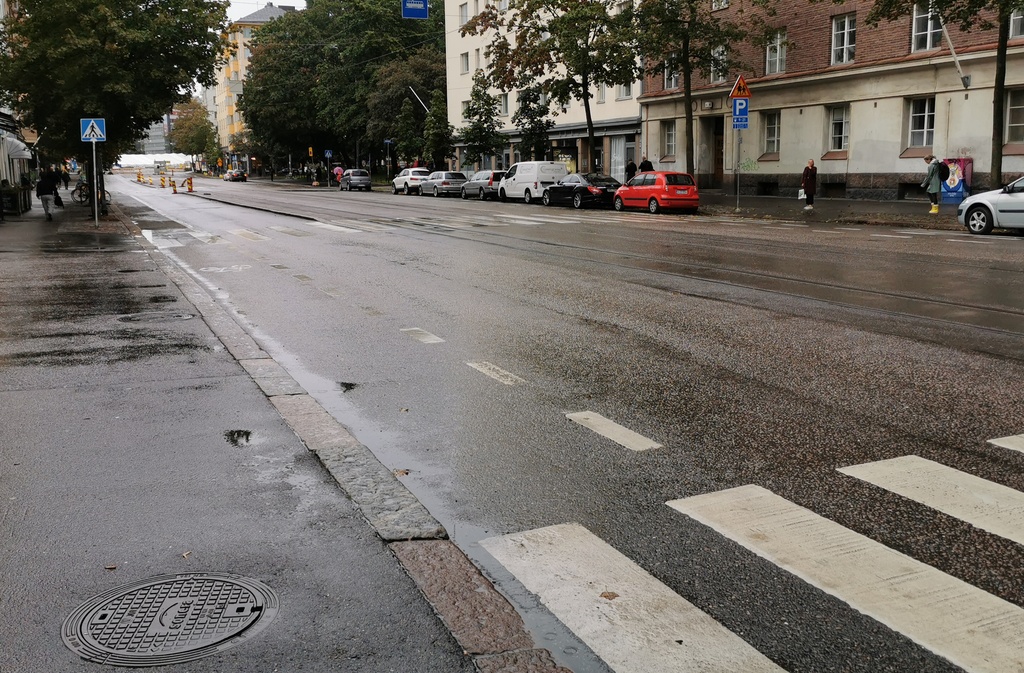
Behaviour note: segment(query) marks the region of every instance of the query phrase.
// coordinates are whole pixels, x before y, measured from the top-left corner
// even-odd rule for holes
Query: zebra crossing
[[[1024,672],[1024,609],[830,520],[756,484],[743,486],[669,501],[666,506],[748,550],[965,671],[983,673]],[[778,665],[578,523],[566,523],[482,540],[481,546],[617,673],[652,673],[690,671],[783,671]],[[836,468],[842,475],[863,481],[1024,545],[1024,493],[918,456],[902,457]],[[1018,451],[1024,447],[1024,435],[989,440],[992,445]]]

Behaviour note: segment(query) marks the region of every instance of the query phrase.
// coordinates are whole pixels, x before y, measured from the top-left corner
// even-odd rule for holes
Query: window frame
[[[1021,37],[1024,37],[1024,9],[1018,9],[1011,12],[1010,23],[1010,31],[1009,35],[1010,39]]]
[[[832,36],[830,64],[837,65],[855,62],[856,32],[856,12],[834,16],[832,20]],[[843,37],[843,45],[837,45],[838,37]],[[839,27],[839,22],[843,22],[843,28]]]
[[[460,27],[468,23],[469,17],[469,6],[468,2],[459,4],[458,9],[459,25]]]
[[[1005,143],[1024,144],[1024,89],[1013,89],[1007,91],[1006,106],[1006,127],[1004,141]],[[1014,110],[1018,111],[1018,122],[1014,124],[1013,114]]]
[[[710,73],[709,83],[714,84],[725,83],[729,75],[726,67],[719,71],[717,67],[712,67]],[[727,59],[727,48],[723,45],[713,48],[712,53],[713,57],[723,60]]]
[[[770,154],[779,155],[781,146],[781,110],[770,110],[762,112],[762,127],[761,140],[763,154]]]
[[[941,48],[942,34],[942,24],[939,15],[928,6],[922,12],[921,3],[914,4],[911,26],[911,52],[915,53],[934,50]],[[923,40],[924,46],[917,46]]]
[[[786,29],[779,29],[775,33],[766,48],[765,69],[765,74],[768,75],[785,73],[786,64]]]
[[[469,121],[470,117],[468,116],[468,112],[470,108],[471,102],[470,100],[462,100],[461,103],[461,115],[462,121]]]
[[[675,119],[670,120],[662,120],[660,128],[661,136],[661,154],[663,158],[668,157],[675,157],[677,150],[677,124]]]
[[[663,88],[666,90],[678,89],[680,86],[680,75],[678,71],[666,69],[664,72],[664,77]]]
[[[616,100],[625,100],[633,98],[632,88],[633,90],[633,83],[629,83],[627,84],[619,84],[616,89]]]
[[[468,74],[470,71],[470,55],[468,51],[460,53],[460,74]]]
[[[509,114],[509,92],[502,92],[497,96],[498,110],[498,116],[507,117]]]
[[[907,148],[930,148],[934,144],[935,122],[935,96],[910,99],[908,107],[908,125]],[[922,124],[917,128],[915,124],[915,120],[921,120]],[[919,142],[915,142],[915,135],[920,135]],[[923,104],[923,109],[917,110],[919,104]]]
[[[850,110],[849,105],[837,105],[828,107],[829,120],[828,139],[829,152],[846,152],[849,148]],[[839,134],[836,133],[836,127],[837,123],[841,125],[841,130]],[[837,119],[837,113],[841,113],[842,119]],[[839,140],[839,146],[836,146],[837,137]]]

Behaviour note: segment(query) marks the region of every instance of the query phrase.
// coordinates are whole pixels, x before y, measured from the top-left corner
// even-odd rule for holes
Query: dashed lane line
[[[268,237],[253,231],[245,229],[236,229],[230,231],[230,233],[254,242],[260,242],[270,240],[270,238]]]
[[[662,445],[614,422],[594,412],[588,411],[566,413],[567,418],[615,442],[628,449],[639,451],[661,448]]]
[[[1024,435],[1018,435],[1012,436],[988,440],[989,443],[999,447],[1021,452],[1024,452]]]
[[[839,472],[857,478],[964,521],[976,527],[1024,545],[1024,493],[996,483],[914,455],[885,460],[840,468]]]
[[[887,238],[904,239],[909,239],[913,237],[906,235],[881,234],[870,234],[871,237]]]
[[[586,644],[616,673],[670,673],[706,671],[733,671],[747,673],[775,673],[783,670],[743,640],[667,587],[622,554],[578,524],[562,524],[545,528],[483,540],[480,545],[503,565],[561,621]]]
[[[833,596],[970,672],[1001,673],[1024,670],[1024,612],[1021,608],[818,515],[754,484],[669,502],[669,506],[689,516]]]
[[[420,328],[403,328],[399,330],[424,344],[443,343],[445,340],[435,335]]]
[[[525,380],[489,362],[466,362],[467,365],[495,380],[507,385],[516,385],[525,383]]]

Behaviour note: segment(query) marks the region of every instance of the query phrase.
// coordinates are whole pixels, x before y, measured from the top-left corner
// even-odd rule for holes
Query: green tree
[[[637,52],[632,46],[634,32],[629,12],[619,12],[619,0],[510,0],[507,11],[500,10],[495,2],[490,4],[461,28],[462,34],[491,35],[488,51],[491,61],[489,76],[491,84],[501,91],[508,91],[536,84],[557,103],[564,105],[574,99],[582,102],[586,116],[588,139],[584,162],[591,167],[595,136],[591,108],[592,88],[602,83],[611,85],[628,84],[636,80],[640,69]]]
[[[430,107],[424,124],[423,141],[424,152],[431,161],[433,166],[439,169],[445,165],[448,159],[454,157],[454,144],[455,134],[454,127],[448,120],[446,97],[444,91],[435,91],[431,98]]]
[[[422,129],[426,112],[419,103],[413,100],[411,89],[429,99],[435,90],[444,90],[446,83],[444,52],[431,43],[417,48],[405,59],[392,60],[380,67],[374,75],[372,90],[367,99],[367,132],[371,139],[381,144],[385,138],[401,139],[403,134],[399,132],[399,119],[394,111],[402,109],[406,101],[410,103],[410,113],[416,120],[409,128]],[[421,149],[416,150],[417,157]],[[422,135],[417,131],[416,136]]]
[[[150,125],[176,104],[188,100],[194,85],[213,85],[217,67],[226,51],[226,0],[165,0],[141,3],[137,0],[20,0],[12,5],[14,13],[0,24],[0,101],[14,110],[22,123],[41,132],[40,144],[56,156],[83,154],[79,122],[80,118],[105,118],[106,140],[104,147],[108,163],[121,153],[131,151],[134,142],[144,137]]]
[[[191,155],[193,158],[204,153],[216,136],[216,130],[209,118],[208,113],[203,104],[194,98],[176,108],[177,117],[169,134],[169,139],[173,144],[175,151]]]
[[[992,135],[990,178],[993,185],[1002,185],[1002,166],[1005,122],[1006,90],[1005,85],[1007,56],[1011,17],[1014,11],[1024,9],[1023,0],[930,0],[928,6],[933,14],[938,16],[944,24],[955,24],[963,31],[997,29],[997,41],[993,93]],[[876,25],[883,20],[890,21],[912,15],[916,0],[875,0],[865,20],[870,25]],[[995,15],[995,23],[985,17]]]
[[[402,103],[397,119],[395,127],[396,148],[398,156],[410,162],[422,157],[424,153],[424,139],[423,132],[425,117],[420,114],[421,107],[407,97]]]
[[[497,154],[506,143],[506,137],[500,133],[501,123],[499,118],[497,101],[490,95],[486,76],[481,69],[474,74],[473,86],[466,116],[469,122],[462,131],[461,140],[466,144],[465,163],[475,163],[485,156]]]
[[[517,103],[517,109],[512,118],[512,123],[518,128],[521,137],[520,146],[520,152],[524,159],[528,157],[533,160],[543,160],[547,155],[549,149],[548,134],[554,123],[549,116],[549,108],[547,103],[543,101],[543,96],[538,86],[531,86],[520,91]]]

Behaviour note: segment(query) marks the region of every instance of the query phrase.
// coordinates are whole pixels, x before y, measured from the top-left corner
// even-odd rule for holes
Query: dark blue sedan
[[[621,185],[619,181],[608,175],[593,173],[582,174],[575,173],[566,176],[559,181],[545,189],[542,200],[545,206],[570,204],[577,209],[593,206],[611,207],[615,192]]]

